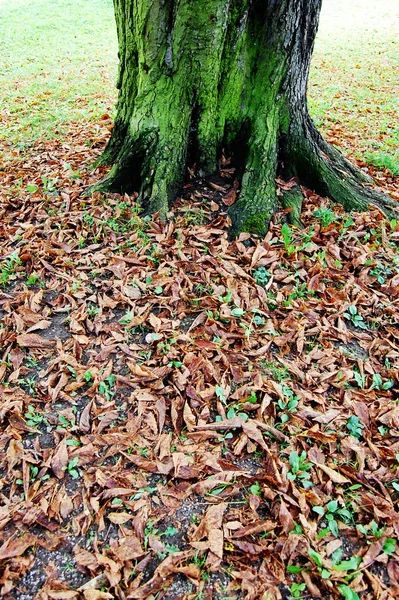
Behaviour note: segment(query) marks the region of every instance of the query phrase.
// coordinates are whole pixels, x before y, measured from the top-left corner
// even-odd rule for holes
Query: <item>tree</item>
[[[280,172],[285,179],[292,178],[343,205],[346,210],[366,210],[372,203],[386,212],[394,210],[395,203],[372,187],[371,180],[322,139],[308,113],[306,95],[309,70],[322,0],[114,0],[119,46],[119,97],[114,130],[100,162],[113,165],[108,177],[93,188],[103,191],[138,191],[149,213],[160,211],[163,218],[183,181],[186,163],[192,160],[207,176],[216,170],[218,155],[223,147],[233,155],[241,176],[241,192],[238,200],[230,210],[233,234],[244,231],[264,234],[277,205],[275,176]],[[298,185],[284,195],[283,202],[292,208],[290,221],[299,224],[302,196]]]

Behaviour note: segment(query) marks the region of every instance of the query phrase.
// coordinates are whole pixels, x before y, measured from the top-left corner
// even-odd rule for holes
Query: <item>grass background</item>
[[[399,3],[388,0],[324,0],[319,31],[313,59],[309,92],[310,111],[316,123],[329,140],[343,148],[346,153],[382,168],[389,168],[395,174],[399,176]]]
[[[103,114],[113,112],[116,98],[115,84],[117,64],[117,47],[112,0],[0,0],[0,46],[2,50],[0,126],[4,140],[9,147],[17,146],[20,150],[29,148],[35,141],[53,136],[64,137],[70,122],[97,119]],[[329,140],[343,148],[346,153],[399,175],[399,20],[399,3],[387,0],[324,0],[320,29],[315,50],[309,90],[310,110],[317,124]]]
[[[112,0],[0,0],[0,43],[3,65],[0,76],[1,96],[0,116],[3,134],[7,142],[23,147],[31,145],[35,140],[64,135],[70,122],[85,119],[98,119],[101,114],[113,110],[116,97],[115,83],[117,64],[117,45]]]

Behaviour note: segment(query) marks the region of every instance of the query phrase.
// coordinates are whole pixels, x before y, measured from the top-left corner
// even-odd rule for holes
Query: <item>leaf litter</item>
[[[142,215],[135,195],[80,195],[104,170],[88,171],[104,143],[110,124],[107,116],[97,125],[72,125],[67,143],[54,140],[36,144],[27,154],[7,157],[1,170],[0,329],[0,592],[3,598],[178,599],[396,598],[399,593],[399,411],[398,404],[399,224],[387,221],[378,211],[349,215],[306,189],[302,231],[286,225],[284,213],[277,214],[264,241],[245,234],[230,242],[225,207],[234,203],[238,186],[229,160],[222,157],[219,176],[210,181],[196,182],[194,169],[166,224]],[[398,179],[385,180],[387,190],[398,194]]]

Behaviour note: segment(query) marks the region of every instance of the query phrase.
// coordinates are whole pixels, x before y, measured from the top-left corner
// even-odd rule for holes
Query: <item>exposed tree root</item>
[[[288,222],[293,225],[299,228],[302,228],[301,216],[303,200],[303,196],[302,191],[299,185],[295,185],[292,189],[284,191],[282,198],[282,204],[284,208],[290,210],[287,215]]]

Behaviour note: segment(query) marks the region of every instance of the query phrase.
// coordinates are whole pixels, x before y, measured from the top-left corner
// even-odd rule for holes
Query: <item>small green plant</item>
[[[37,382],[35,376],[29,376],[31,377],[26,377],[23,379],[18,380],[18,381],[22,387],[23,386],[28,392],[31,396],[36,397],[36,388]]]
[[[312,549],[309,549],[308,552],[310,558],[312,559],[321,575],[322,579],[329,579],[331,575],[329,571],[323,567],[323,560],[321,555]]]
[[[257,404],[258,400],[255,390],[252,390],[250,395],[245,399],[245,402],[247,402],[251,404]]]
[[[164,560],[167,556],[175,553],[180,552],[180,548],[175,545],[169,544],[163,544],[164,548],[164,552],[158,552],[157,555],[159,559]]]
[[[93,304],[88,304],[87,307],[87,312],[88,316],[92,318],[93,317],[100,312],[100,308],[98,307]]]
[[[79,470],[75,467],[77,467],[79,461],[79,457],[73,457],[75,458],[71,459],[65,467],[63,467],[63,470],[67,472],[73,479],[77,479],[80,475]]]
[[[224,389],[221,386],[217,385],[215,387],[215,393],[217,397],[222,403],[226,404],[227,400],[226,394]]]
[[[157,350],[159,354],[163,355],[167,355],[169,352],[172,346],[177,343],[177,340],[173,333],[172,338],[166,339],[165,339],[157,344]],[[154,340],[159,339],[160,335],[161,334],[155,334],[154,332],[153,337]]]
[[[253,276],[255,280],[256,284],[262,287],[266,287],[266,286],[269,281],[271,277],[271,275],[267,269],[263,266],[259,266],[253,273]]]
[[[174,360],[168,363],[168,367],[179,369],[180,368],[183,366],[183,362]]]
[[[322,220],[321,221],[322,228],[325,228],[337,220],[335,215],[334,213],[330,208],[326,207],[321,207],[314,211],[313,216]]]
[[[313,467],[312,463],[306,462],[307,455],[304,450],[299,456],[298,452],[294,451],[289,456],[289,463],[291,467],[291,471],[287,473],[287,478],[291,481],[295,481],[301,485],[306,489],[309,489],[313,484],[310,480],[311,476],[309,470]]]
[[[58,419],[60,426],[60,428],[64,429],[68,429],[74,426],[74,424],[73,422],[68,420],[67,418],[60,414],[58,415]]]
[[[294,254],[297,249],[294,243],[293,242],[293,236],[292,231],[290,227],[287,223],[284,223],[282,227],[281,232],[285,249],[288,255],[289,256],[293,254]]]
[[[288,223],[284,223],[281,230],[284,247],[289,257],[296,252],[302,251],[307,249],[311,243],[311,240],[313,236],[313,228],[311,227],[308,232],[302,233],[301,238],[301,243],[295,241],[293,237],[293,231],[290,227]]]
[[[207,559],[207,555],[205,554],[200,555],[198,552],[194,555],[193,560],[193,562],[198,568],[202,569],[202,566],[203,568],[205,564]],[[196,517],[198,516],[196,515],[192,515]],[[195,521],[196,524],[199,521]]]
[[[393,538],[387,538],[384,543],[383,548],[382,547],[383,552],[389,556],[393,554],[396,550],[397,541]]]
[[[285,366],[280,366],[280,364],[276,362],[264,361],[260,361],[260,365],[263,371],[265,371],[276,381],[280,383],[290,377],[288,370]]]
[[[362,435],[362,430],[364,429],[364,425],[360,422],[360,418],[354,415],[352,415],[348,420],[346,426],[347,429],[352,436],[358,439],[363,436]]]
[[[30,480],[34,482],[38,474],[39,470],[38,466],[30,465]]]
[[[232,298],[233,295],[231,290],[229,290],[226,294],[225,296],[219,296],[218,299],[222,304],[228,304],[231,302]]]
[[[36,412],[35,408],[31,405],[29,405],[25,414],[25,416],[26,422],[28,426],[36,428],[39,425],[43,423],[44,424],[48,424],[48,423],[45,417],[41,414]]]
[[[354,221],[351,217],[347,217],[344,221],[342,225],[341,230],[340,237],[339,235],[338,241],[342,241],[345,237],[348,231],[354,223]]]
[[[377,390],[388,390],[394,387],[394,382],[393,380],[389,380],[385,382],[383,382],[381,376],[377,373],[373,375],[372,384],[370,388],[370,390],[376,389]]]
[[[324,536],[331,532],[334,536],[339,537],[339,532],[337,518],[339,518],[345,522],[349,522],[352,518],[351,512],[346,508],[340,508],[338,502],[335,500],[331,500],[325,507],[319,506],[314,506],[312,510],[325,519],[326,525],[321,531],[318,536],[319,538]]]
[[[252,495],[261,496],[262,494],[260,484],[257,480],[253,485],[250,486],[249,491],[250,491]]]
[[[377,264],[372,270],[371,268],[369,272],[371,276],[375,277],[380,285],[383,285],[386,281],[392,274],[392,270],[387,267],[378,261]]]
[[[17,251],[14,251],[9,257],[3,264],[0,271],[0,284],[5,287],[9,282],[10,278],[16,273],[16,267],[22,265],[22,261],[20,259]]]
[[[155,528],[154,524],[152,521],[148,521],[144,530],[144,545],[143,543],[145,550],[148,546],[149,540],[149,536],[151,535],[155,536],[159,534],[159,529]]]
[[[283,302],[283,306],[287,307],[291,306],[292,300],[299,299],[306,299],[315,295],[314,290],[309,290],[307,282],[301,282],[297,281],[287,299]]]
[[[93,380],[93,375],[91,371],[89,370],[88,370],[83,374],[83,378],[86,383],[91,384]]]
[[[377,538],[381,537],[383,535],[386,528],[385,526],[381,527],[381,528],[377,525],[376,521],[372,520],[369,524],[370,525],[364,525],[366,526],[360,524],[356,525],[357,530],[361,533],[366,537],[370,537]]]
[[[230,482],[222,483],[207,492],[207,495],[214,496],[216,496],[224,492],[228,487],[232,486],[232,485],[237,482],[233,481],[235,482]]]
[[[337,588],[341,593],[345,600],[360,600],[360,598],[358,594],[349,586],[345,584],[338,584]]]
[[[253,318],[253,320],[254,324],[258,327],[265,325],[265,318],[259,314],[255,314]],[[255,312],[256,309],[253,309],[252,312]]]
[[[41,179],[42,179],[43,189],[44,192],[52,193],[56,190],[56,186],[58,182],[58,177],[51,179],[45,176],[42,176]]]
[[[39,361],[34,356],[30,355],[29,354],[26,358],[26,366],[30,369],[35,369],[35,370],[39,369]]]
[[[353,376],[357,384],[360,389],[365,389],[366,387],[366,375],[357,371],[353,371]]]
[[[70,439],[66,440],[66,445],[68,446],[77,447],[81,446],[81,442],[78,440],[74,438],[68,438]]]
[[[354,305],[350,305],[348,308],[348,312],[345,312],[344,315],[345,319],[349,320],[355,327],[363,329],[367,329],[367,324],[365,323],[361,314],[359,314],[357,307]]]
[[[237,307],[236,307],[231,310],[231,315],[236,318],[240,318],[241,317],[245,314],[245,310],[241,308]]]
[[[145,493],[147,493],[151,496],[152,495],[156,492],[158,488],[153,486],[145,486],[147,487],[139,488],[138,491],[129,499],[136,501],[142,498]]]
[[[90,214],[88,213],[84,213],[83,216],[83,222],[87,227],[91,228],[94,226],[95,222],[94,217]]]
[[[36,273],[32,273],[27,279],[26,284],[30,287],[34,286],[38,283],[39,279],[39,277]]]
[[[112,373],[111,375],[107,377],[101,382],[100,382],[98,390],[100,394],[104,395],[105,399],[109,402],[113,397],[115,393],[115,389],[114,388],[116,380],[116,376]]]
[[[295,412],[299,402],[302,396],[295,395],[291,388],[283,384],[282,389],[284,395],[284,399],[280,398],[278,400],[276,403],[276,407],[281,413],[279,416],[282,425],[289,421],[290,414]]]
[[[247,421],[248,419],[248,415],[244,412],[242,412],[242,406],[239,404],[232,404],[234,405],[230,405],[227,411],[226,415],[228,419],[232,419],[236,417],[240,417],[243,421]]]
[[[170,526],[165,529],[165,530],[161,535],[168,537],[171,537],[177,534],[179,530],[175,527],[174,526]]]
[[[127,311],[119,321],[119,323],[125,325],[129,325],[131,322],[134,316],[134,315],[133,311]]]
[[[292,598],[297,599],[302,598],[302,594],[306,589],[306,584],[302,582],[303,583],[294,583],[296,582],[292,583],[289,589],[290,589],[290,593]]]
[[[303,535],[303,528],[300,524],[295,521],[293,521],[294,526],[293,529],[289,532],[290,534]],[[301,572],[299,571],[289,571],[292,572]],[[288,567],[288,569],[292,568],[293,567]]]

